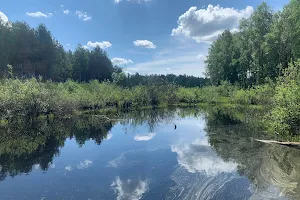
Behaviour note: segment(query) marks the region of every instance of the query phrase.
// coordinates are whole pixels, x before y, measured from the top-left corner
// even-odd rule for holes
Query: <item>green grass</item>
[[[257,120],[265,123],[270,133],[286,134],[299,134],[300,116],[300,89],[299,85],[294,78],[290,80],[283,76],[283,80],[279,81],[275,84],[271,83],[246,89],[231,85],[225,82],[218,86],[208,86],[201,88],[189,88],[179,87],[173,84],[165,85],[160,85],[154,84],[146,86],[138,86],[130,88],[125,88],[112,83],[93,81],[86,83],[80,83],[70,80],[63,83],[59,83],[34,79],[23,80],[15,79],[4,79],[0,80],[0,123],[3,124],[8,120],[17,116],[22,117],[39,118],[59,116],[68,117],[75,115],[84,113],[101,114],[112,114],[124,109],[137,110],[156,107],[159,108],[165,108],[171,106],[177,107],[216,108],[217,113],[225,114],[224,117],[235,120],[242,121],[244,116],[238,113],[248,109],[255,116],[255,112],[259,113],[263,110],[264,115],[257,115]]]

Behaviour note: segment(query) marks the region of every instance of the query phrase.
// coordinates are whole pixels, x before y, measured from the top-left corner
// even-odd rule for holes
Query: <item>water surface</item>
[[[83,116],[72,119],[48,120],[40,120],[36,122],[14,123],[1,127],[0,148],[0,199],[84,199],[88,200],[99,199],[135,200],[142,199],[181,199],[185,200],[206,199],[300,199],[299,183],[300,175],[300,150],[260,143],[253,140],[262,134],[257,130],[241,123],[228,123],[228,119],[196,110],[174,110],[156,110],[144,111],[118,116],[123,119],[119,121],[106,121],[98,116]]]

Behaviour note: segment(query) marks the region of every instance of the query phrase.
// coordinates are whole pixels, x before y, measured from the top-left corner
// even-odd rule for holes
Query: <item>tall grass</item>
[[[260,119],[265,122],[272,133],[283,134],[298,134],[300,129],[300,80],[298,71],[298,67],[291,67],[286,73],[275,82],[270,81],[266,84],[246,89],[224,82],[219,86],[212,86],[189,88],[181,87],[171,84],[152,84],[145,86],[137,86],[130,88],[124,88],[113,83],[105,82],[100,83],[95,80],[85,83],[80,83],[70,80],[62,83],[58,83],[50,81],[44,81],[34,78],[25,80],[13,79],[4,79],[0,80],[0,119],[9,119],[18,116],[23,116],[33,118],[42,115],[46,115],[53,114],[57,116],[61,116],[70,115],[78,111],[87,110],[99,110],[109,108],[122,109],[147,107],[151,106],[184,105],[193,105],[202,103],[206,103],[212,106],[228,105],[233,106],[238,105],[247,106],[251,105],[263,107],[267,110],[266,115]]]

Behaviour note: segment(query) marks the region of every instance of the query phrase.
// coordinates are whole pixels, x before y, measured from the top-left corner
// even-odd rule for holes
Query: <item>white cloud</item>
[[[126,71],[131,74],[137,73],[150,75],[151,74],[170,74],[170,73],[178,75],[183,74],[196,76],[203,77],[203,73],[205,72],[205,64],[203,59],[201,59],[197,58],[197,54],[191,55],[187,54],[187,55],[178,56],[174,55],[174,56],[157,59],[150,61],[146,62],[138,63],[129,68],[126,68]],[[164,69],[169,69],[167,70]]]
[[[87,12],[78,11],[78,10],[74,13],[79,17],[77,18],[84,20],[82,21],[87,21],[92,19],[92,16],[89,16],[87,13]]]
[[[152,0],[126,0],[129,2],[141,3],[145,3],[150,1]],[[118,4],[124,0],[114,0],[115,3]]]
[[[67,46],[70,46],[70,44],[67,44]]]
[[[65,14],[69,14],[70,12],[70,10],[66,9],[67,10],[63,10],[64,15]]]
[[[84,169],[89,167],[94,163],[90,160],[86,160],[88,159],[85,160],[79,163],[81,164],[77,165],[77,168],[80,169]]]
[[[129,59],[128,60],[123,58],[114,58],[110,60],[113,61],[111,62],[115,65],[119,66],[124,65],[133,64],[133,61]]]
[[[106,41],[100,42],[96,42],[88,41],[87,45],[83,47],[94,48],[98,46],[102,49],[108,48],[112,46],[112,44],[110,42]]]
[[[53,16],[53,14],[51,13],[43,13],[39,11],[35,12],[26,12],[27,15],[31,17],[40,18],[41,17],[48,18]]]
[[[4,13],[0,11],[0,23],[1,23],[5,24],[9,22],[8,19],[8,18]]]
[[[215,176],[221,173],[230,173],[236,171],[237,164],[231,161],[227,162],[223,161],[223,159],[218,156],[211,148],[208,143],[207,139],[202,140],[198,139],[191,144],[179,145],[174,145],[171,147],[172,151],[177,153],[177,159],[179,164],[191,173],[204,172],[208,176]]]
[[[65,5],[61,5],[59,6],[63,8],[64,6]]]
[[[224,30],[229,29],[235,31],[238,26],[240,19],[244,18],[248,18],[253,13],[254,7],[248,6],[244,9],[240,10],[232,8],[224,8],[218,5],[217,6],[209,5],[206,9],[201,9],[197,10],[197,7],[192,7],[185,13],[179,17],[178,22],[178,27],[172,30],[172,35],[175,36],[182,35],[193,39],[199,42],[210,42],[216,39],[218,35],[222,33]]]
[[[117,195],[117,200],[124,200],[128,199],[133,200],[138,200],[142,199],[144,193],[148,191],[148,181],[134,181],[130,179],[128,179],[124,181],[121,180],[120,177],[116,177],[116,179],[111,185]]]
[[[146,135],[136,135],[134,138],[135,141],[148,141],[152,139],[156,136],[156,133],[150,133]]]
[[[66,165],[65,170],[70,171],[72,171],[72,167],[71,166],[67,166]]]
[[[89,49],[90,48],[86,45],[81,46],[85,49]]]
[[[135,46],[142,47],[149,49],[155,49],[156,47],[151,41],[145,40],[137,40],[133,42]]]

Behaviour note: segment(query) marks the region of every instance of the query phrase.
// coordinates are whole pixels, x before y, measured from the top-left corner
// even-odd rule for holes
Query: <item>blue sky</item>
[[[209,45],[223,29],[235,30],[238,24],[238,20],[244,17],[249,17],[255,7],[260,4],[261,0],[244,1],[240,0],[128,0],[87,0],[83,1],[65,0],[2,0],[0,8],[0,16],[3,20],[7,17],[9,21],[24,20],[31,26],[35,27],[40,23],[44,23],[52,33],[54,37],[64,45],[65,49],[74,50],[79,43],[89,48],[99,45],[106,50],[114,63],[123,67],[127,72],[132,73],[138,72],[142,74],[165,74],[169,73],[202,76],[205,69],[204,61]],[[289,0],[268,0],[267,3],[275,10],[280,10]]]

